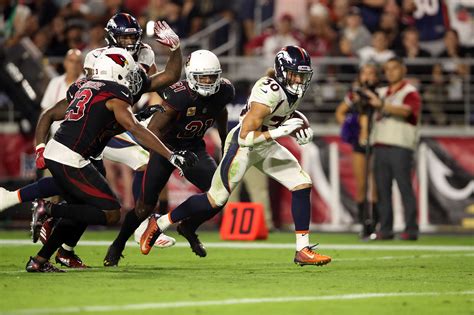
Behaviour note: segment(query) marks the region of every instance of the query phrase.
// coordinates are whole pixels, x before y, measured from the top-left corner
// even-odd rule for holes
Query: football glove
[[[180,40],[178,36],[165,21],[156,21],[155,24],[154,28],[154,32],[156,37],[156,41],[157,41],[161,44],[169,47],[171,51],[174,51],[180,47]]]
[[[174,151],[171,156],[169,160],[169,162],[173,165],[178,169],[181,176],[183,176],[185,170],[192,167],[197,163],[199,159],[198,158],[193,152],[186,150],[182,150],[178,151]]]
[[[45,144],[43,143],[41,143],[37,145],[35,151],[35,161],[36,167],[38,170],[42,170],[46,168],[44,157]]]
[[[143,121],[154,115],[157,112],[164,113],[165,111],[164,107],[158,104],[154,105],[151,105],[147,106],[135,114],[135,118],[139,121]]]
[[[282,125],[275,129],[269,131],[270,136],[274,139],[280,138],[280,137],[289,135],[294,131],[299,128],[303,126],[304,123],[302,119],[298,118],[291,118],[284,122]]]
[[[312,141],[313,137],[313,132],[311,128],[305,128],[307,129],[302,129],[297,132],[296,133],[296,140],[299,145],[304,145]]]

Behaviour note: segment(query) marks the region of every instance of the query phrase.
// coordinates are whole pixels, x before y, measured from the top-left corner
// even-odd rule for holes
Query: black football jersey
[[[103,150],[110,138],[123,131],[121,128],[116,128],[117,122],[114,113],[106,108],[106,102],[111,99],[116,98],[120,99],[130,104],[132,103],[132,95],[128,88],[113,81],[95,80],[89,80],[82,83],[78,89],[78,84],[71,85],[67,93],[68,97],[74,95],[66,111],[65,119],[61,124],[59,129],[55,134],[54,139],[86,158],[93,157],[99,155]]]
[[[163,90],[160,94],[166,104],[175,110],[177,114],[175,121],[170,122],[167,127],[162,133],[162,141],[173,149],[190,149],[205,146],[203,139],[206,130],[212,126],[221,111],[233,100],[235,93],[232,83],[226,79],[222,79],[218,92],[208,97],[203,97],[190,89],[186,80],[182,80]]]

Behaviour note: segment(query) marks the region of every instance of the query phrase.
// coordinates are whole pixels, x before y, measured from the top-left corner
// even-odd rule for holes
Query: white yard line
[[[376,298],[399,297],[445,296],[452,295],[473,295],[474,291],[461,291],[459,292],[408,292],[402,293],[398,292],[376,293],[361,293],[337,295],[315,296],[285,297],[255,298],[228,299],[222,300],[200,301],[182,301],[154,303],[129,304],[121,305],[76,306],[60,308],[38,308],[22,309],[9,312],[0,312],[1,315],[13,315],[26,314],[30,315],[43,314],[70,313],[91,312],[89,313],[110,312],[118,312],[159,309],[172,309],[190,307],[225,306],[234,305],[252,304],[297,302],[308,301],[335,301],[354,300]]]
[[[373,244],[322,244],[318,245],[318,249],[331,250],[363,250],[386,251],[405,251],[409,250],[418,251],[439,251],[443,252],[448,251],[470,251],[474,252],[474,246],[452,245],[403,245],[385,244],[383,245],[371,243]],[[221,248],[244,249],[294,249],[295,245],[292,243],[270,243],[258,241],[256,242],[203,242],[207,248]],[[41,245],[40,243],[34,244],[30,240],[18,239],[0,239],[0,246],[36,246]],[[112,241],[93,241],[81,240],[79,245],[88,246],[109,246]],[[189,247],[189,244],[184,242],[177,242],[175,247]],[[126,246],[137,247],[139,246],[134,242],[128,242]]]

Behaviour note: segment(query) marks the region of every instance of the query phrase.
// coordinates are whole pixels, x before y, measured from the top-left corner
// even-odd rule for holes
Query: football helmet
[[[276,79],[288,94],[289,93],[298,97],[302,97],[309,86],[312,77],[313,71],[311,67],[311,58],[305,49],[297,46],[287,46],[283,48],[276,54],[274,67]]]
[[[142,29],[136,19],[132,15],[125,13],[118,13],[111,18],[108,22],[105,28],[106,34],[106,40],[109,46],[119,47],[128,50],[132,55],[136,53],[141,42]],[[131,41],[122,37],[131,35],[133,38]]]
[[[187,59],[185,66],[185,72],[187,81],[190,88],[202,96],[209,96],[216,93],[219,89],[221,81],[220,77],[222,72],[221,66],[219,60],[215,54],[207,50],[198,50],[191,53]]]
[[[103,51],[94,64],[92,79],[111,81],[116,82],[129,88],[132,93],[139,91],[141,87],[142,81],[140,76],[138,67],[130,53],[123,48],[113,47]]]

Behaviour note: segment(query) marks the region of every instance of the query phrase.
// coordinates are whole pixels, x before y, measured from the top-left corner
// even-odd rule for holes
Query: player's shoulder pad
[[[70,103],[74,97],[74,96],[76,93],[87,80],[86,78],[82,78],[77,80],[69,86],[69,87],[66,94],[66,99],[68,103]]]
[[[226,78],[221,78],[220,90],[222,90],[224,94],[224,97],[230,102],[235,96],[235,89],[231,81]]]
[[[257,102],[268,106],[273,108],[277,106],[277,105],[285,96],[281,86],[279,85],[277,81],[270,77],[266,76],[258,80],[254,85],[252,89],[251,94],[249,98],[249,102]]]
[[[137,62],[149,68],[154,64],[155,60],[155,54],[151,46],[145,43],[141,43],[137,53],[138,55]]]
[[[186,80],[180,80],[174,84],[162,90],[159,94],[162,98],[164,102],[172,108],[177,111],[181,111],[186,109],[188,103],[192,101],[191,96],[187,91]]]
[[[111,97],[120,99],[130,104],[133,104],[133,96],[130,90],[125,86],[116,82],[110,81],[101,81],[106,83],[108,87],[107,87],[113,95],[114,96]]]

